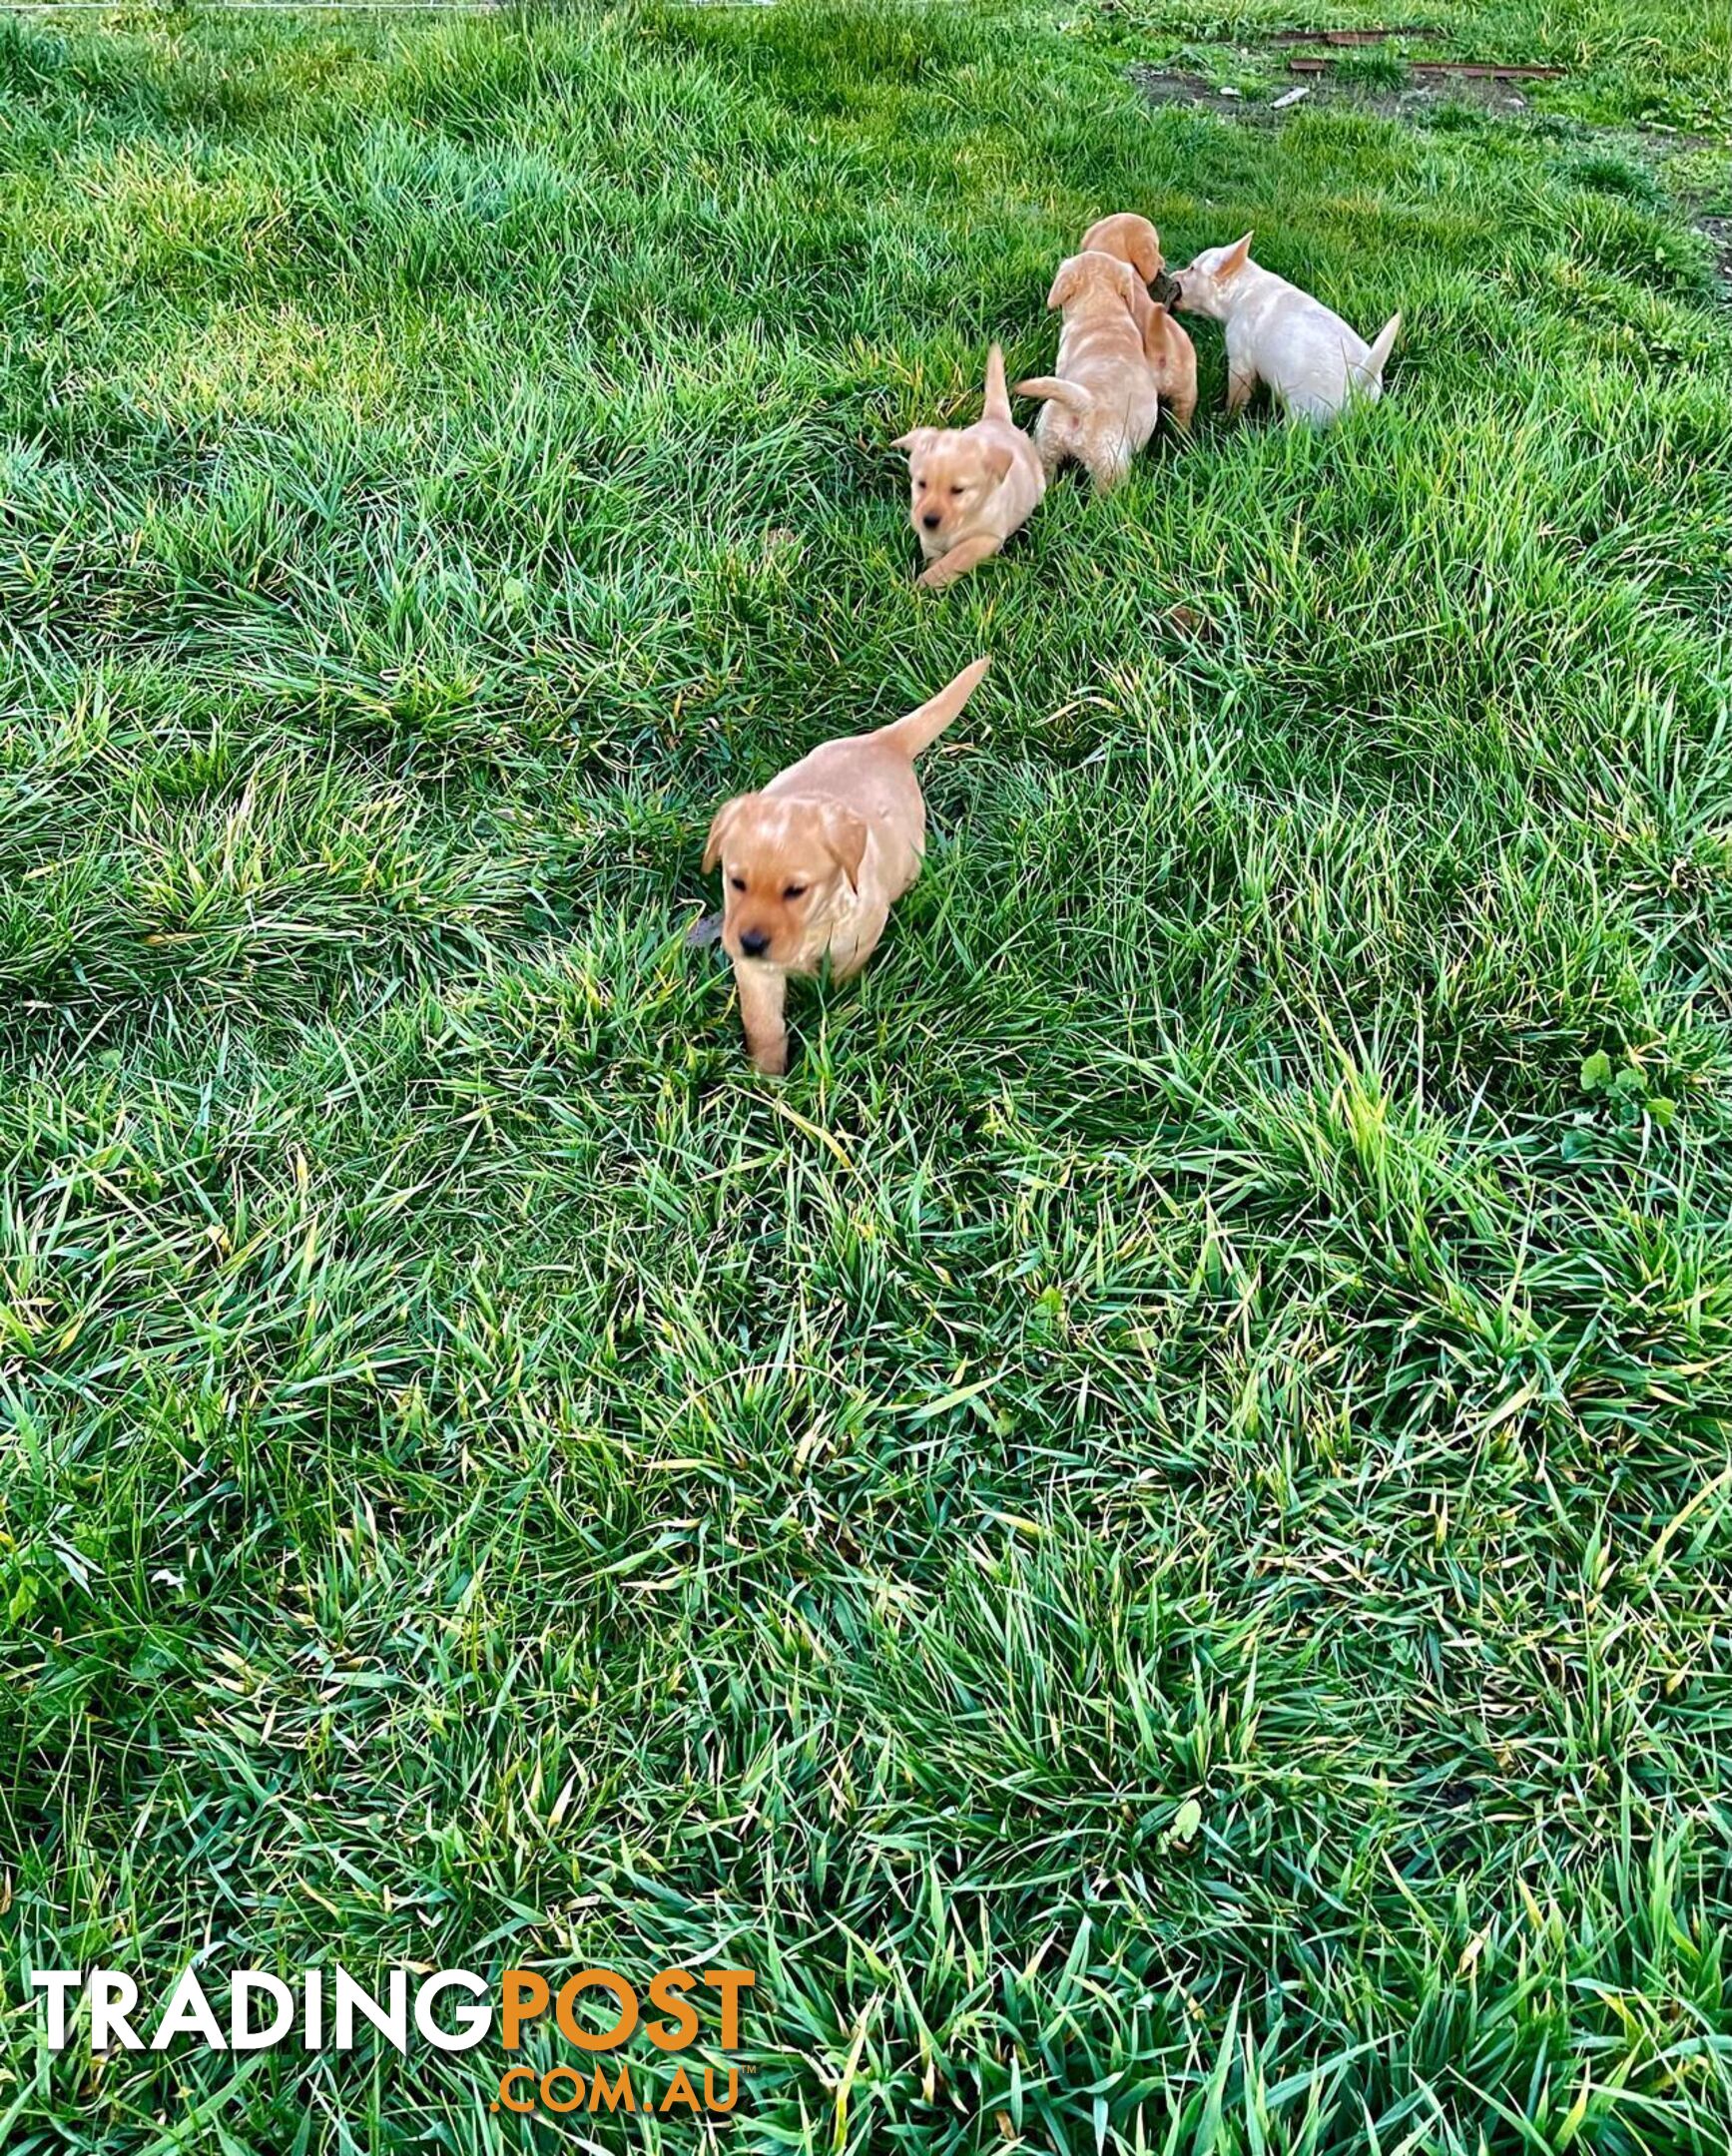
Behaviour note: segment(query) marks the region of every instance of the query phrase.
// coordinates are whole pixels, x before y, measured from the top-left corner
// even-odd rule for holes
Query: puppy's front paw
[[[751,1049],[751,1059],[755,1068],[763,1075],[780,1078],[786,1076],[789,1062],[788,1044],[785,1038],[782,1042],[770,1047]]]

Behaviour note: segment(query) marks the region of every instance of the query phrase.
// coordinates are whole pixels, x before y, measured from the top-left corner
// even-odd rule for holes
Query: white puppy
[[[1240,413],[1260,382],[1266,383],[1287,417],[1327,426],[1357,397],[1375,401],[1381,396],[1383,370],[1403,321],[1398,311],[1370,345],[1339,316],[1312,296],[1249,260],[1251,233],[1231,246],[1205,251],[1176,275],[1173,302],[1182,311],[1194,312],[1224,324],[1229,373],[1226,407],[1229,416]]]

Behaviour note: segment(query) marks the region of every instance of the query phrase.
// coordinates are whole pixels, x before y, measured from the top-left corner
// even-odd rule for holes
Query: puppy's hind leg
[[[1047,425],[1044,411],[1034,430],[1034,442],[1047,483],[1052,481],[1071,453],[1069,430],[1056,423]]]
[[[784,1076],[788,1066],[788,1044],[785,1017],[787,977],[780,969],[758,965],[747,966],[737,963],[734,970],[748,1052],[756,1068],[767,1075]]]
[[[1051,404],[1041,409],[1033,430],[1033,440],[1046,480],[1050,483],[1068,454],[1068,443],[1062,436],[1063,430]]]
[[[1029,378],[1016,384],[1016,393],[1044,400],[1034,428],[1034,441],[1048,483],[1067,458],[1085,461],[1080,443],[1079,429],[1094,406],[1091,393],[1080,385],[1050,376]]]

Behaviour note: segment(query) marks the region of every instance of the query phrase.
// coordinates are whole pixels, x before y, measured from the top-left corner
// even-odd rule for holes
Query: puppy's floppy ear
[[[853,890],[858,890],[858,879],[868,833],[866,819],[840,802],[826,802],[823,813],[824,841],[828,850],[843,869]]]
[[[1248,232],[1228,250],[1216,272],[1219,277],[1234,274],[1246,266],[1255,232]]]
[[[1048,309],[1060,308],[1074,295],[1081,281],[1081,270],[1078,261],[1072,257],[1060,265],[1049,292],[1046,303]]]
[[[727,832],[740,810],[753,797],[744,795],[728,800],[716,812],[711,824],[702,863],[702,872],[707,874],[711,872],[719,860]]]
[[[1165,267],[1159,244],[1159,236],[1152,226],[1144,225],[1141,230],[1133,227],[1127,243],[1127,252],[1130,265],[1145,284],[1152,284]]]
[[[1134,321],[1141,331],[1146,319],[1146,310],[1149,303],[1147,290],[1129,264],[1115,259],[1115,285]]]
[[[929,426],[918,426],[891,441],[888,445],[890,448],[911,453],[924,447],[936,430]]]
[[[1001,445],[995,445],[985,450],[983,461],[994,483],[1001,483],[1011,469],[1012,453],[1010,449]]]

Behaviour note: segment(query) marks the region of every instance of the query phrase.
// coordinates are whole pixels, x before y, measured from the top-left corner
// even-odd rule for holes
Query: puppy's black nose
[[[934,531],[938,528],[940,520],[938,513],[928,512],[922,515],[921,521],[924,528],[930,531]]]
[[[739,940],[742,951],[750,957],[761,957],[769,948],[772,937],[764,930],[754,929],[742,932]]]

